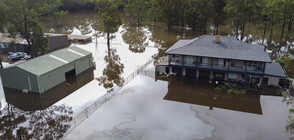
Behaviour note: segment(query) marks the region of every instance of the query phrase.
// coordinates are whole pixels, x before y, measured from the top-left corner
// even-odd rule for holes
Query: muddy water
[[[211,134],[214,140],[222,136],[220,139],[227,139],[226,135],[230,136],[229,131],[247,132],[247,125],[238,123],[238,121],[242,122],[243,120],[256,122],[263,120],[258,130],[263,132],[261,137],[255,133],[253,138],[269,138],[263,135],[270,132],[261,130],[269,126],[265,123],[274,121],[285,122],[287,118],[282,118],[274,114],[268,110],[265,112],[264,107],[271,103],[278,104],[281,108],[280,98],[275,98],[260,96],[255,96],[245,97],[242,95],[234,97],[230,97],[214,94],[209,94],[207,89],[202,92],[198,92],[192,97],[188,96],[189,92],[185,94],[184,99],[179,95],[160,91],[158,95],[151,94],[147,96],[160,96],[155,98],[164,108],[152,110],[157,106],[147,109],[151,112],[159,114],[165,111],[166,114],[161,117],[150,116],[161,120],[153,121],[148,121],[148,117],[141,119],[139,124],[133,127],[134,130],[138,128],[138,132],[143,132],[142,124],[154,129],[148,132],[150,137],[144,138],[154,138],[161,135],[160,128],[165,128],[163,139],[164,138],[192,139],[209,137],[212,130],[216,132]],[[133,72],[134,67],[144,64],[139,61],[144,56],[146,57],[154,52],[147,49],[150,48],[156,48],[158,53],[161,54],[168,48],[177,41],[181,39],[192,39],[202,34],[186,28],[175,28],[169,32],[166,25],[160,22],[144,21],[142,27],[136,27],[133,18],[123,17],[123,24],[113,37],[111,50],[116,50],[116,63],[120,63],[124,65],[124,70],[118,73],[122,74],[117,76],[118,72],[108,72],[108,77],[116,77],[121,78],[129,73]],[[50,106],[56,102],[69,94],[66,92],[41,103],[43,97],[30,97],[30,102],[26,102],[20,95],[17,101],[9,97],[10,104],[3,109],[0,114],[2,122],[9,122],[1,125],[0,138],[12,139],[16,137],[16,130],[22,126],[26,129],[21,132],[27,138],[38,138],[42,137],[47,138],[41,134],[49,136],[49,132],[54,132],[51,137],[56,138],[62,135],[70,120],[73,109],[71,108],[73,105],[68,106],[64,105]],[[63,17],[55,26],[52,18],[47,17],[41,19],[45,32],[87,35],[93,36],[93,42],[87,45],[80,46],[92,52],[95,60],[100,67],[94,73],[94,78],[101,76],[104,69],[110,69],[104,60],[104,55],[100,55],[107,51],[105,43],[105,37],[102,33],[102,24],[96,13],[75,13]],[[262,31],[256,29],[259,27],[255,25],[251,25],[247,29],[245,35],[245,41],[254,43],[258,43],[262,42]],[[36,122],[45,122],[43,117],[35,118],[43,114],[46,116],[51,115],[55,117],[44,118],[47,120],[58,120],[56,124],[64,124],[58,130],[56,125],[50,126],[50,131],[44,132],[35,128],[33,134],[25,130],[31,130],[34,125],[49,125],[50,123],[40,124]],[[220,27],[220,34],[225,35],[234,35],[234,30],[229,24]],[[96,90],[85,90],[83,94],[83,98],[87,97],[94,99],[98,98]],[[206,112],[218,112],[231,114],[231,116],[216,115],[215,118],[209,119],[212,116],[207,116]],[[161,84],[154,87],[148,87],[145,91],[154,88],[154,94],[162,88],[171,89],[165,84]],[[292,45],[294,39],[292,32],[289,32],[286,48]],[[276,29],[273,36],[273,41],[276,46],[279,41],[279,30]],[[115,132],[119,134],[128,133],[128,127],[123,131],[118,131],[121,125],[119,124],[114,126]],[[122,124],[127,124],[134,121],[135,116],[125,114],[127,122]],[[185,130],[187,127],[176,127],[182,125],[189,126],[190,130],[185,133],[178,133],[179,129]],[[112,131],[105,130],[97,134],[112,136]],[[192,121],[182,121],[172,124],[183,116]],[[251,136],[256,129],[250,127],[250,131],[248,135]],[[173,107],[179,109],[183,115],[179,115],[177,110],[172,111]],[[138,105],[146,99],[136,101]],[[77,104],[75,100],[71,100],[71,104]],[[171,119],[165,120],[159,118],[168,118],[172,115]],[[277,113],[285,114],[285,110],[283,110]],[[246,117],[255,116],[251,119],[246,120]],[[91,85],[97,85],[99,84],[92,81]],[[282,131],[281,126],[277,127],[273,127]],[[27,125],[33,118],[32,125]],[[62,113],[65,109],[64,116],[62,120]],[[135,138],[140,138],[140,135],[135,135]],[[88,98],[83,102],[90,102]],[[235,122],[228,122],[231,118]],[[131,91],[136,91],[136,88],[132,88]],[[98,91],[104,93],[105,89]],[[213,30],[208,30],[210,35]],[[196,100],[201,97],[204,100]],[[263,101],[269,103],[264,105]],[[13,101],[17,107],[13,106]],[[78,100],[82,100],[82,98],[77,98]],[[269,107],[276,108],[273,105]],[[145,122],[151,122],[149,125]],[[152,133],[156,135],[151,137]],[[93,35],[98,33],[99,36]],[[282,133],[277,134],[279,137]],[[241,120],[235,118],[243,118]],[[222,117],[227,118],[222,120]],[[251,123],[252,127],[255,125]],[[167,83],[162,81],[161,83]]]
[[[105,104],[68,135],[65,139],[143,139],[195,139],[224,140],[278,140],[287,140],[292,136],[286,132],[285,126],[287,125],[288,111],[286,104],[282,102],[282,97],[276,96],[271,96],[244,94],[237,95],[216,93],[209,85],[197,84],[198,85],[186,83],[191,81],[156,80],[148,74],[142,73],[142,75],[137,77],[125,87],[113,98]],[[149,69],[147,73],[153,70]]]
[[[70,14],[60,19],[56,26],[51,18],[49,17],[42,18],[41,21],[46,32],[68,33],[69,34],[75,31],[75,30],[79,30],[81,34],[85,35],[91,32],[91,26],[97,31],[103,31],[103,26],[96,12],[92,12],[90,13],[80,13]],[[159,22],[155,22],[148,20],[144,20],[142,27],[148,28],[146,29],[152,33],[148,35],[151,41],[155,42],[155,46],[164,48],[168,48],[178,40],[181,39],[189,39],[194,38],[202,34],[202,32],[197,32],[187,28],[183,28],[177,27],[173,28],[172,31],[168,31],[167,26],[163,23]],[[131,45],[134,44],[139,44],[143,47],[145,45],[141,43],[145,36],[141,33],[142,29],[135,30],[136,26],[136,20],[129,17],[123,16],[123,26],[130,35],[124,37],[124,41]],[[250,23],[246,26],[245,30],[245,34],[244,41],[251,43],[262,43],[263,31],[259,29],[259,25]],[[235,31],[233,26],[230,21],[226,21],[225,25],[220,25],[219,30],[219,35],[228,35],[235,36]],[[293,47],[294,37],[294,31],[285,31],[284,38],[281,45],[286,47]],[[278,46],[281,41],[280,34],[281,34],[280,27],[276,27],[273,32],[272,40],[272,48],[274,48],[273,46]],[[213,28],[211,24],[207,30],[208,34],[213,34]],[[269,37],[270,30],[267,29],[264,44]]]

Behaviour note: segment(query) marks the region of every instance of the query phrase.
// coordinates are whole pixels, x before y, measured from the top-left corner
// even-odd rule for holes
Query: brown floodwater
[[[8,104],[0,113],[0,119],[2,123],[0,125],[0,139],[17,139],[16,129],[27,139],[51,139],[49,138],[58,139],[63,135],[70,125],[72,111],[71,107],[66,105],[56,106],[53,104],[72,93],[75,90],[93,79],[93,71],[91,75],[85,76],[80,76],[79,83],[72,88],[64,88],[64,84],[57,87],[49,92],[40,95],[34,94],[23,94],[10,89],[5,89],[5,93]],[[170,80],[168,86],[168,92],[164,94],[162,99],[166,101],[176,102],[186,104],[192,104],[191,110],[195,112],[196,116],[204,120],[212,126],[216,126],[214,138],[216,140],[218,135],[223,135],[229,132],[218,131],[223,127],[227,128],[227,125],[234,125],[228,129],[224,129],[224,131],[238,130],[238,125],[242,126],[245,124],[240,124],[236,121],[242,121],[241,118],[251,117],[256,121],[256,118],[268,117],[267,111],[263,111],[267,104],[263,105],[261,98],[262,94],[247,94],[233,95],[216,93],[213,88],[206,85],[202,85],[198,83],[194,83],[188,80]],[[123,16],[123,25],[121,25],[122,31],[118,33],[122,36],[122,42],[116,42],[117,47],[122,43],[128,44],[128,50],[135,54],[139,53],[144,54],[146,47],[153,47],[158,48],[159,57],[163,55],[164,51],[170,47],[176,42],[181,39],[191,39],[203,34],[202,33],[193,31],[191,29],[174,27],[172,31],[168,31],[167,27],[164,23],[147,20],[143,20],[143,25],[139,27],[135,26],[136,21],[129,17]],[[71,34],[77,32],[82,35],[88,35],[93,33],[97,33],[102,37],[103,26],[96,12],[88,13],[76,13],[70,14],[61,18],[55,26],[52,17],[44,17],[40,19],[45,32]],[[222,125],[219,121],[211,119],[206,120],[207,116],[202,114],[203,110],[196,106],[202,106],[207,107],[210,111],[218,113],[220,109],[229,110],[235,112],[243,112],[246,114],[239,114],[235,116],[240,118],[229,124]],[[258,25],[250,24],[246,28],[244,41],[251,43],[261,43],[263,31],[258,29]],[[219,26],[219,33],[222,35],[234,35],[234,29],[228,20],[228,24]],[[286,33],[287,39],[284,44],[285,49],[293,47],[294,37],[294,31]],[[275,28],[273,36],[273,46],[278,46],[280,41],[280,33],[279,28]],[[117,74],[123,73],[123,71],[115,72],[110,71],[111,74],[105,76],[120,78]],[[120,62],[119,53],[112,53],[117,58],[115,62],[125,64],[129,62]],[[262,97],[272,103],[276,103],[277,98],[270,98]],[[209,27],[208,34],[212,34],[213,30]],[[111,65],[104,70],[111,70]],[[268,119],[264,119],[263,123],[267,123]],[[216,115],[216,117],[226,117],[221,115]],[[222,120],[223,121],[229,122],[227,118]],[[254,114],[254,118],[250,115],[247,114]],[[40,129],[45,127],[49,129]],[[236,115],[232,112],[232,116]]]

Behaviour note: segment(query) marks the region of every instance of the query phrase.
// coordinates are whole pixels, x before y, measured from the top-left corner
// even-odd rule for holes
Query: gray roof
[[[245,60],[252,61],[267,62],[271,62],[271,60],[269,56],[265,51],[264,53],[264,46],[256,44],[249,44],[245,42],[237,40],[235,37],[227,36],[221,36],[220,39],[220,43],[216,43],[216,39],[215,35],[204,35],[197,38],[190,40],[181,40],[176,43],[164,53],[169,54],[175,54],[184,55],[197,56],[208,57],[221,58],[228,59]]]
[[[271,62],[273,63],[268,63],[266,64],[265,73],[266,75],[270,75],[273,76],[286,78],[287,77],[284,70],[282,68],[278,62]]]
[[[85,56],[90,55],[91,53],[82,49],[76,47],[72,47],[70,48],[62,49],[45,55],[29,60],[19,64],[14,65],[13,67],[17,67],[36,75],[41,75],[58,68]]]

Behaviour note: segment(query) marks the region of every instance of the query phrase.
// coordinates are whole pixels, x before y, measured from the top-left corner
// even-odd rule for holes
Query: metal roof
[[[41,75],[58,68],[69,63],[74,61],[78,59],[88,55],[92,53],[76,47],[72,47],[70,48],[62,49],[33,59],[29,60],[19,64],[13,65],[16,67],[18,67],[33,74],[37,75]]]
[[[181,40],[176,43],[164,53],[169,54],[175,54],[184,55],[197,56],[208,57],[221,58],[228,59],[245,60],[252,61],[267,62],[271,62],[271,60],[269,56],[265,51],[264,53],[264,46],[256,44],[249,44],[245,42],[237,40],[235,37],[227,36],[221,36],[220,38],[220,42],[216,44],[216,39],[215,35],[204,35],[197,38],[190,40]]]
[[[287,78],[285,77],[287,77],[284,70],[282,68],[278,62],[274,62],[270,63],[267,63],[265,69],[265,74],[268,75],[279,77]]]
[[[0,36],[0,43],[7,43],[14,42],[16,44],[25,44],[26,42],[24,39],[18,36],[17,36],[14,38],[5,36],[5,35],[1,33]]]

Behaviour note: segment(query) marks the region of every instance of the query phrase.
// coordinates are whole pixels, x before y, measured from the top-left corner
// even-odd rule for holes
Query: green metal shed
[[[50,89],[51,89],[60,84],[65,83],[70,86],[70,82],[75,79],[75,76],[93,67],[92,53],[76,47],[72,47],[70,48],[62,49],[30,60],[4,69],[0,70],[0,74],[2,79],[3,87],[17,89],[21,90],[26,89],[32,92],[37,93],[42,93]]]

